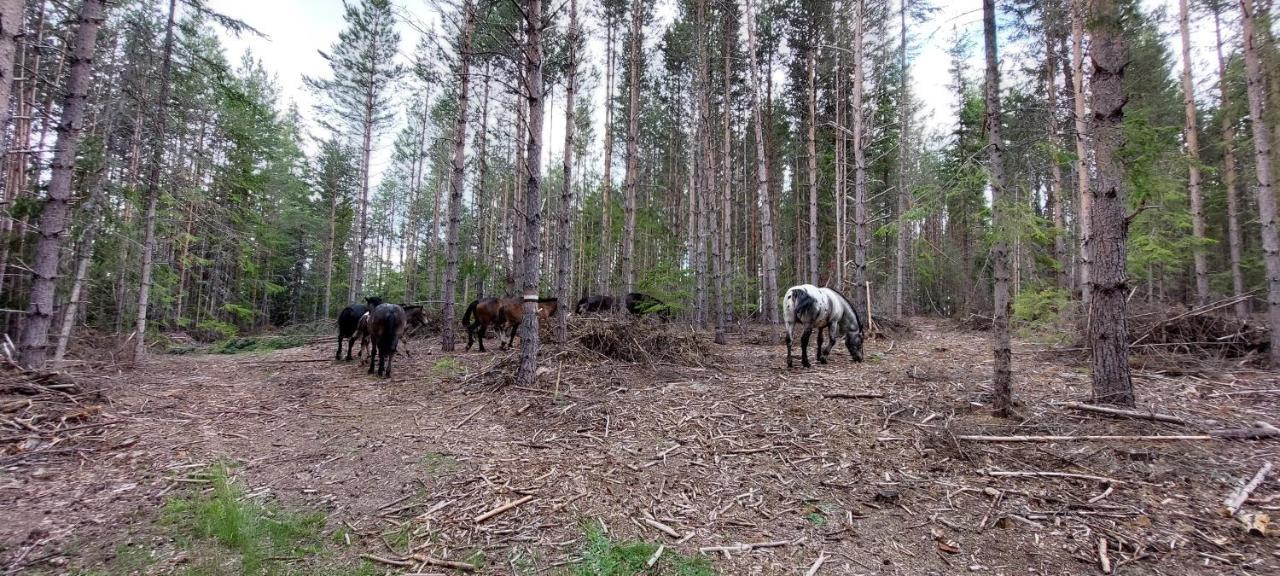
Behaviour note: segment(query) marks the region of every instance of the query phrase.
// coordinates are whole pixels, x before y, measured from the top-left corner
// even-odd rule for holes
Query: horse
[[[827,357],[837,338],[843,338],[854,362],[861,362],[863,341],[862,322],[856,310],[843,295],[832,289],[804,284],[789,288],[783,299],[783,312],[787,335],[787,366],[793,368],[792,353],[792,343],[796,325],[803,324],[805,329],[800,339],[802,366],[810,367],[807,351],[810,334],[816,326],[818,333],[818,340],[815,355],[820,363],[827,364]],[[829,330],[830,341],[824,350],[822,340],[822,332],[824,328]]]
[[[592,295],[590,296],[585,296],[578,300],[574,309],[574,314],[609,312],[615,309],[615,298],[604,295]]]
[[[508,341],[505,346],[500,343],[500,349],[512,348],[517,331],[523,320],[524,309],[523,302],[520,298],[508,298],[501,301],[500,313],[502,317],[502,323],[510,325],[510,333]],[[558,308],[558,299],[553,297],[536,299],[538,310],[537,315],[540,320],[547,320],[555,314]]]
[[[635,292],[627,294],[625,298],[625,307],[631,314],[636,315],[656,314],[664,318],[668,316],[670,312],[670,307],[660,300],[652,296],[646,294]]]
[[[352,360],[352,346],[354,345],[360,319],[368,312],[382,303],[380,297],[366,297],[366,304],[350,304],[342,310],[338,318],[338,349],[335,355],[335,360],[342,360],[343,339],[348,340],[346,359],[348,361]]]
[[[466,309],[461,320],[467,331],[468,341],[465,350],[470,350],[473,344],[476,331],[478,330],[479,344],[479,352],[485,351],[483,342],[488,328],[493,325],[495,332],[500,331],[502,319],[501,310],[501,303],[499,299],[490,297],[476,300],[470,303]]]
[[[385,303],[379,305],[370,313],[367,323],[371,344],[369,374],[374,373],[376,365],[378,376],[390,378],[391,374],[391,360],[396,353],[399,341],[403,336],[407,326],[407,316],[404,309],[396,304]]]
[[[403,334],[404,341],[408,341],[410,336],[426,324],[425,317],[425,311],[421,305],[401,305],[406,315],[406,329]],[[371,312],[366,312],[361,318],[358,324],[356,333],[360,338],[361,347],[357,357],[362,358],[370,343],[368,324]],[[406,347],[403,351],[406,356],[411,356],[410,352]]]

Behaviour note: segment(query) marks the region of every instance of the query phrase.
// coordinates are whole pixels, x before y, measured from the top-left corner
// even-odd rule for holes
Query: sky
[[[283,98],[282,104],[297,103],[314,136],[324,137],[311,121],[319,96],[304,86],[303,76],[329,77],[329,67],[318,51],[329,49],[344,26],[342,0],[207,0],[211,9],[245,21],[267,37],[222,35],[229,59],[235,63],[249,50],[275,78]],[[973,43],[972,77],[981,81],[981,2],[977,0],[954,1],[936,0],[938,8],[926,22],[912,26],[913,50],[911,55],[912,93],[921,105],[916,118],[925,134],[944,131],[954,120],[947,49],[955,33],[971,36]],[[400,22],[402,57],[406,61],[420,38],[419,27],[439,26],[430,22],[437,19],[439,0],[394,0],[399,12],[412,15],[418,23]],[[1196,54],[1197,97],[1204,98],[1212,93],[1215,70],[1212,58],[1213,34],[1211,23],[1193,29],[1192,44]],[[550,100],[545,137],[546,161],[560,157],[563,139],[564,117],[562,92],[558,87]],[[597,24],[587,21],[587,56],[598,70],[603,67],[604,54],[603,36]],[[390,160],[390,150],[396,127],[383,137],[371,163],[374,186]],[[675,10],[673,0],[658,0],[655,12],[655,31],[673,18]],[[598,126],[603,125],[603,80],[592,93]],[[1177,0],[1143,0],[1148,10],[1163,7],[1170,14],[1177,13]],[[1166,37],[1177,45],[1177,21],[1171,17],[1165,27]],[[649,33],[646,39],[651,50],[656,44],[656,33]],[[596,129],[597,151],[604,130]],[[1011,69],[1011,59],[1004,59],[1002,69]],[[580,0],[581,6],[596,4],[591,0]]]

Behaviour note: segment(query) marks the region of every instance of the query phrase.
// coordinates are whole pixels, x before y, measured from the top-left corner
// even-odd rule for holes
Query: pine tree
[[[465,0],[463,6],[463,22],[459,35],[458,50],[459,66],[455,108],[456,118],[454,132],[452,165],[448,213],[448,223],[446,229],[446,267],[443,291],[444,310],[440,340],[442,351],[453,351],[455,344],[455,300],[457,296],[459,227],[464,180],[466,139],[469,110],[470,71],[472,56],[472,37],[475,29],[476,7],[470,0]]]
[[[1009,286],[1010,275],[1008,249],[1005,237],[1009,227],[1005,214],[1008,209],[1005,193],[1006,185],[1002,131],[1003,119],[1000,110],[1000,80],[996,33],[996,15],[995,0],[984,0],[983,11],[986,68],[985,97],[991,196],[995,237],[991,250],[991,256],[994,281],[993,356],[993,387],[994,409],[998,416],[1011,417],[1013,407],[1011,365],[1010,321],[1011,305]]]
[[[1280,367],[1280,233],[1277,229],[1277,217],[1271,166],[1271,151],[1265,106],[1266,98],[1258,35],[1256,31],[1254,0],[1240,0],[1243,35],[1243,52],[1245,65],[1248,101],[1255,156],[1256,192],[1261,230],[1268,299],[1268,325],[1270,329],[1270,359],[1272,367]]]
[[[521,96],[528,101],[527,182],[523,197],[524,211],[524,267],[521,283],[524,313],[519,330],[521,341],[521,359],[515,381],[521,386],[532,386],[536,379],[539,345],[537,302],[539,286],[541,207],[540,196],[542,181],[541,165],[542,125],[544,112],[543,95],[543,50],[542,43],[543,21],[541,0],[524,0],[525,38],[524,59],[525,73]]]
[[[573,210],[573,189],[575,130],[577,122],[575,115],[576,108],[578,64],[577,56],[580,42],[580,31],[578,19],[577,0],[570,0],[569,30],[565,41],[567,45],[567,59],[565,103],[565,127],[563,161],[563,178],[559,209],[556,296],[560,304],[557,308],[556,329],[556,341],[563,343],[568,341],[568,325],[571,254],[571,218]]]

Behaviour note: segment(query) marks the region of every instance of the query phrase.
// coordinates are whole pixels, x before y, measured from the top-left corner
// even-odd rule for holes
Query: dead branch
[[[466,572],[473,572],[477,570],[476,566],[472,564],[463,562],[447,560],[424,555],[414,555],[412,558],[420,563],[428,565],[443,567],[459,570]]]
[[[1087,404],[1073,402],[1063,403],[1065,407],[1083,411],[1093,412],[1111,415],[1179,424],[1187,424],[1186,419],[1171,415],[1156,413],[1152,411],[1132,410]]]
[[[1225,507],[1229,515],[1234,516],[1255,489],[1262,484],[1272,468],[1271,462],[1264,462],[1263,466],[1258,470],[1249,482],[1235,491],[1224,500]]]
[[[821,394],[824,398],[833,399],[872,399],[883,398],[885,394],[870,392],[833,392]]]
[[[989,476],[1020,477],[1042,477],[1082,479],[1114,484],[1121,484],[1125,481],[1107,477],[1093,475],[1072,473],[1044,471],[1004,471],[992,470],[987,472]]]
[[[1087,441],[1195,441],[1214,440],[1221,436],[1209,435],[1083,435],[1075,436],[1053,435],[1027,435],[1005,436],[970,435],[956,435],[955,439],[975,442],[1056,442]]]
[[[535,495],[526,495],[526,496],[493,509],[474,518],[473,521],[478,524],[530,501],[534,499]]]

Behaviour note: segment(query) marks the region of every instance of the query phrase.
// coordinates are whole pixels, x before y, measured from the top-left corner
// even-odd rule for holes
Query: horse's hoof
[[[806,362],[802,362],[802,366],[805,368],[811,368],[812,366],[810,362],[804,361]]]

